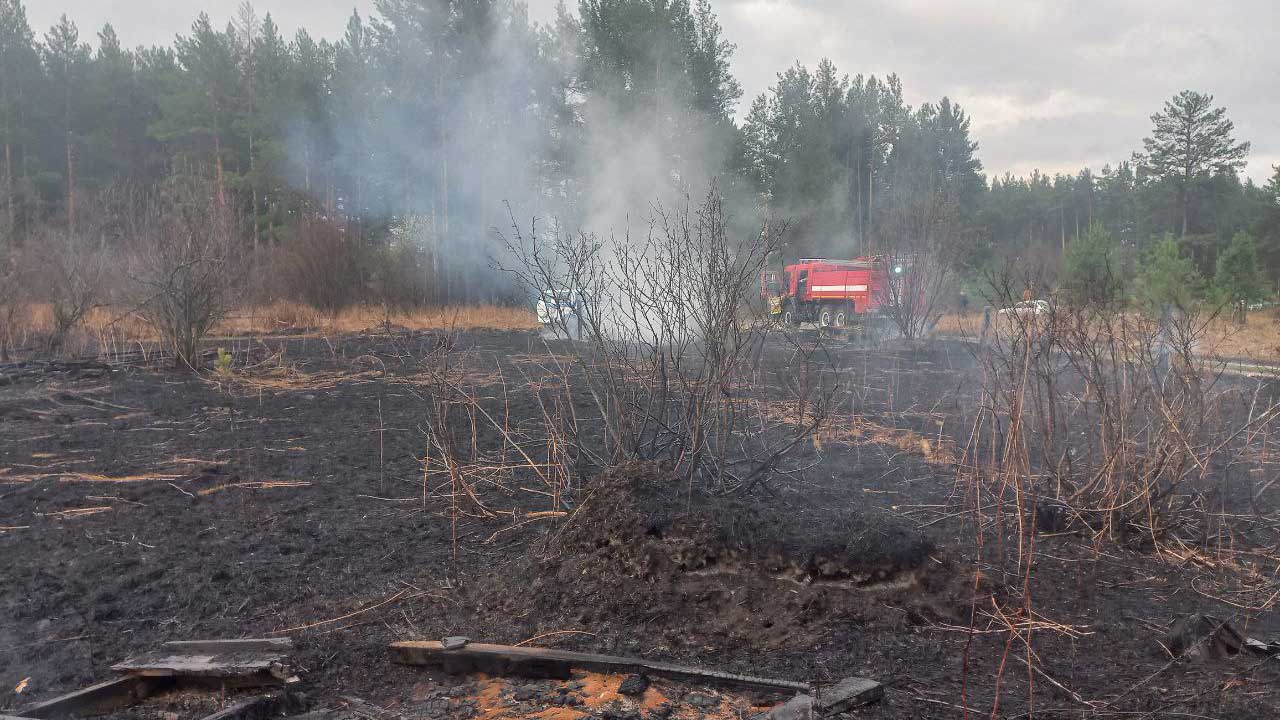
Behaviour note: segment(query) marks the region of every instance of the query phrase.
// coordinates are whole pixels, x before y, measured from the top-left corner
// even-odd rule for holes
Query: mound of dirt
[[[492,581],[481,604],[503,616],[553,618],[606,635],[614,624],[642,622],[656,633],[659,645],[675,651],[688,637],[717,638],[767,646],[798,642],[808,632],[819,635],[836,622],[883,618],[887,607],[906,608],[912,622],[922,623],[951,613],[938,608],[937,594],[948,583],[935,578],[932,541],[897,518],[870,511],[845,508],[786,507],[782,517],[775,501],[763,510],[749,497],[712,497],[695,492],[690,496],[683,481],[654,464],[630,463],[612,469],[591,481],[591,490],[574,513],[540,543],[534,543],[516,572],[526,592],[512,593],[511,568]]]
[[[935,548],[931,540],[899,519],[885,514],[846,507],[799,505],[781,511],[775,503],[767,507],[748,496],[711,497],[695,490],[690,494],[683,481],[654,464],[636,462],[611,469],[594,480],[591,492],[554,542],[561,550],[596,551],[605,549],[638,577],[652,579],[678,573],[730,571],[751,571],[799,583],[841,583],[869,590],[885,582],[905,582],[921,568]]]

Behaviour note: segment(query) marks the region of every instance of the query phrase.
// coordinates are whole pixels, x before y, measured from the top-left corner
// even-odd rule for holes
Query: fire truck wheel
[[[822,306],[819,311],[818,321],[819,327],[824,329],[832,327],[834,320],[835,311],[829,306]]]
[[[844,307],[836,308],[833,318],[833,326],[837,329],[843,329],[847,328],[849,319],[848,314],[848,309]]]

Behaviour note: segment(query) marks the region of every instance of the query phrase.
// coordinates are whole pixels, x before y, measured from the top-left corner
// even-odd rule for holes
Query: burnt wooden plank
[[[277,684],[289,676],[284,664],[293,644],[287,639],[248,639],[242,640],[169,641],[156,650],[131,658],[111,667],[114,671],[125,674],[157,677],[206,678],[233,680],[241,684]]]
[[[831,687],[823,688],[816,696],[814,706],[820,715],[830,715],[844,713],[855,708],[875,702],[883,697],[883,686],[878,682],[866,678],[850,677],[841,680]]]
[[[454,649],[446,649],[439,641],[403,641],[390,644],[393,660],[405,664],[438,667],[452,673],[480,671],[495,674],[512,674],[539,677],[568,678],[573,668],[599,672],[620,673],[629,672],[650,674],[679,680],[779,693],[809,692],[810,683],[734,674],[642,659],[552,649],[473,643]]]
[[[155,692],[172,684],[171,680],[128,676],[100,683],[29,706],[21,710],[24,716],[44,720],[105,712],[133,704]]]
[[[215,654],[244,652],[271,653],[286,655],[294,648],[290,638],[252,638],[246,639],[197,640],[187,641],[166,641],[161,647],[186,654]]]
[[[814,703],[814,698],[806,694],[798,694],[790,700],[763,713],[754,716],[752,720],[814,720],[815,716]]]

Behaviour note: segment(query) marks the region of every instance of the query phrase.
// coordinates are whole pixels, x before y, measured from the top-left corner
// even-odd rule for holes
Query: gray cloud
[[[740,112],[775,80],[776,73],[798,60],[811,66],[829,56],[843,72],[902,76],[909,100],[916,104],[948,95],[970,111],[981,157],[989,173],[1069,172],[1127,158],[1151,127],[1148,117],[1176,92],[1187,87],[1213,93],[1236,124],[1238,136],[1254,143],[1247,174],[1262,182],[1280,160],[1280,4],[1270,0],[1207,2],[1200,0],[973,0],[963,3],[934,0],[715,0],[727,37],[738,45],[733,69],[747,91]],[[234,15],[239,0],[36,0],[27,4],[33,26],[41,33],[65,11],[90,39],[103,22],[111,21],[127,45],[169,43],[176,33],[185,32],[201,7],[221,24]],[[257,4],[260,15],[269,11],[289,35],[302,24],[315,36],[338,37],[353,7],[367,14],[372,0],[263,0]],[[557,0],[529,0],[533,19],[551,19]]]

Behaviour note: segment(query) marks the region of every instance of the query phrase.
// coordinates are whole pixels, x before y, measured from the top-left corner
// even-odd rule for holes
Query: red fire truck
[[[781,271],[763,271],[761,279],[761,294],[769,305],[769,312],[788,326],[810,321],[822,328],[842,329],[861,320],[864,315],[875,312],[882,303],[887,272],[902,270],[884,268],[884,259],[877,257],[861,257],[851,260],[837,260],[808,258],[787,266]]]

